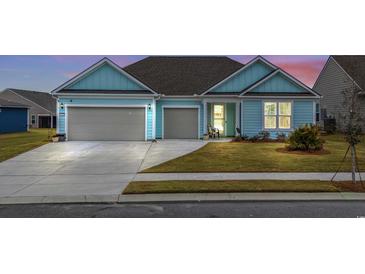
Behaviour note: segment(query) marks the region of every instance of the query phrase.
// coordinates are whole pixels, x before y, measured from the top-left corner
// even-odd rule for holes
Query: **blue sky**
[[[49,92],[71,78],[78,73],[90,66],[105,56],[97,55],[60,55],[44,56],[11,55],[7,56],[0,56],[0,90],[11,87],[14,88],[36,90]],[[316,55],[312,56],[308,55],[263,55],[271,62],[280,67],[311,87],[314,83],[320,71],[323,67],[328,57],[323,55]],[[113,55],[108,57],[122,67],[147,57],[140,55],[129,56],[125,55]],[[231,55],[230,58],[245,63],[256,56],[247,55]]]

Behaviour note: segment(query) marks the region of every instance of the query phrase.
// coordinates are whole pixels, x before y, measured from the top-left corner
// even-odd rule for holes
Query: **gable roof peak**
[[[107,57],[104,57],[94,64],[78,74],[60,86],[55,89],[51,91],[51,94],[56,94],[56,93],[80,80],[89,73],[95,70],[100,67],[106,63],[115,69],[120,73],[127,77],[141,86],[145,88],[153,94],[158,94],[148,86],[137,79],[117,64]]]
[[[365,90],[365,55],[331,55],[328,59],[332,58],[342,69],[350,78],[352,80],[357,84],[360,89]]]
[[[243,91],[240,95],[241,96],[243,96],[258,86],[267,81],[276,75],[280,73],[282,75],[299,86],[303,88],[308,92],[312,94],[318,98],[322,97],[321,96],[319,93],[313,90],[303,83],[285,71],[278,67],[277,68],[277,69],[273,71],[269,74],[258,81],[249,87],[244,90]]]

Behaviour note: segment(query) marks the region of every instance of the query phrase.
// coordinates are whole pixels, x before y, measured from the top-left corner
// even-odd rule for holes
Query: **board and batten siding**
[[[164,106],[169,107],[175,106],[182,107],[186,107],[190,106],[199,107],[200,115],[200,134],[199,132],[201,139],[203,136],[203,121],[204,117],[203,112],[204,112],[203,107],[201,101],[191,100],[175,100],[171,99],[171,100],[162,99],[157,101],[156,102],[156,138],[162,138],[162,109]]]
[[[62,110],[60,106],[63,102],[64,105],[71,105],[99,106],[97,105],[104,106],[118,106],[116,105],[125,106],[139,106],[144,107],[147,105],[151,104],[151,109],[147,109],[147,139],[149,140],[153,139],[153,99],[117,99],[115,98],[111,99],[77,98],[59,98],[58,109],[59,112],[57,124],[57,132],[61,134],[66,134],[65,129],[65,116],[66,106]]]
[[[241,122],[242,134],[251,137],[258,134],[260,131],[264,130],[263,121],[263,102],[268,100],[256,99],[252,99],[250,100],[243,100],[241,104],[242,105],[241,118]],[[292,99],[291,102],[293,103],[292,124],[294,129],[301,126],[305,124],[313,124],[314,120],[314,109],[316,100],[296,100]],[[276,137],[277,133],[282,132],[287,133],[289,130],[283,130],[277,129],[275,130],[270,130],[272,139]],[[276,99],[271,100],[274,101],[280,101],[282,100]],[[286,99],[281,101],[288,101]]]
[[[273,92],[271,93],[280,92],[295,92],[299,93],[302,92],[306,92],[306,89],[305,89],[286,77],[282,73],[278,73],[273,76],[256,87],[250,91],[253,92]]]
[[[223,82],[212,90],[211,92],[239,92],[243,90],[252,84],[259,80],[273,71],[271,67],[259,60],[248,67],[243,69],[235,75],[229,79]]]
[[[128,76],[124,75],[108,64],[104,64],[90,72],[82,78],[69,86],[65,87],[65,89],[73,89],[96,90],[145,90],[146,88],[142,87],[137,83],[129,78]]]
[[[339,129],[343,129],[340,116],[342,111],[344,111],[343,104],[344,99],[343,95],[343,91],[350,86],[350,79],[343,69],[334,61],[331,56],[326,65],[320,74],[313,88],[313,89],[319,93],[324,97],[320,100],[321,108],[326,110],[327,116],[331,116],[336,118],[336,124]],[[365,98],[361,98],[361,102],[360,104],[363,117],[365,113]],[[363,125],[363,129],[365,129],[365,125]]]

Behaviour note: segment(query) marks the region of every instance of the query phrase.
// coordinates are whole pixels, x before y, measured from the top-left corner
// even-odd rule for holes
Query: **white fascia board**
[[[158,94],[150,88],[141,82],[125,71],[120,67],[109,59],[105,57],[90,67],[80,73],[52,91],[51,90],[51,94],[55,94],[55,93],[72,84],[83,77],[90,72],[106,63],[108,64],[124,75],[145,88],[150,91],[154,94]]]
[[[91,93],[87,94],[85,93],[81,94],[77,93],[58,93],[54,95],[58,97],[69,97],[88,98],[98,98],[102,97],[113,98],[136,98],[140,99],[142,98],[151,99],[157,97],[158,95],[153,94],[149,95],[143,94],[140,95],[136,94],[131,95],[127,94],[95,94]]]
[[[242,96],[241,99],[275,99],[308,99],[312,100],[315,99],[319,99],[319,97],[315,96],[277,96],[273,95],[271,96]]]
[[[260,85],[264,82],[268,80],[279,73],[283,74],[285,76],[306,90],[314,95],[315,97],[320,98],[321,98],[321,95],[320,95],[292,76],[281,69],[279,68],[274,72],[270,74],[257,83],[246,90],[239,96],[242,97],[247,93],[253,89]]]
[[[275,69],[279,68],[277,67],[271,63],[261,56],[258,56],[254,58],[240,69],[230,75],[226,78],[222,80],[204,92],[200,95],[202,96],[209,92],[218,86],[227,81],[236,75],[249,67],[253,64],[257,62],[257,61],[261,61],[269,66],[274,69]]]

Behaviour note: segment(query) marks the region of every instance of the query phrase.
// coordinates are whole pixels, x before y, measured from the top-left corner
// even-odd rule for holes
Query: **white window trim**
[[[37,119],[37,115],[33,114],[31,116],[31,125],[36,125]],[[33,117],[34,119],[34,124],[33,121]]]
[[[292,131],[293,129],[293,119],[294,101],[292,100],[263,100],[262,103],[262,130],[265,131]],[[290,128],[285,129],[283,128],[279,128],[279,103],[289,103],[287,102],[291,103],[291,107],[290,124]],[[276,117],[276,128],[265,128],[265,103],[276,103],[277,110]],[[281,115],[284,116],[288,116],[286,115]]]

